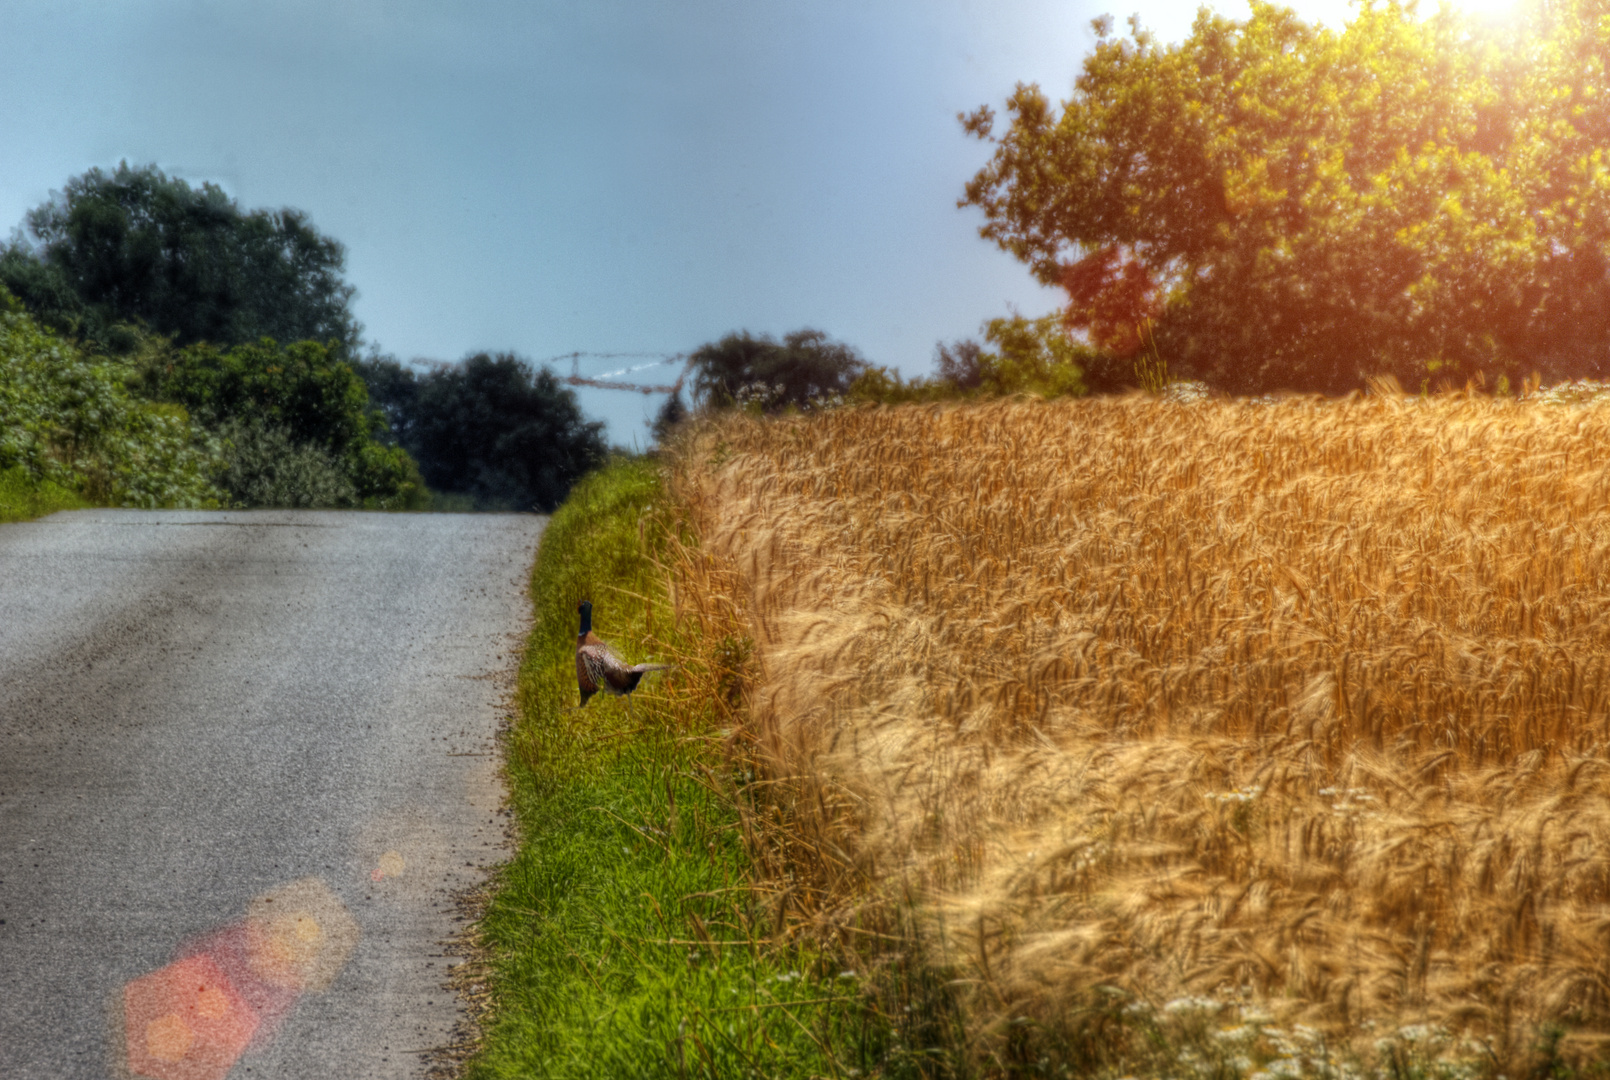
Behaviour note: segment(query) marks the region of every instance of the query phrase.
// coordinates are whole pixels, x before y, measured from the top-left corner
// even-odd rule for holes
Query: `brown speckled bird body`
[[[645,673],[668,669],[671,665],[657,664],[628,665],[603,641],[593,634],[591,628],[591,601],[582,601],[578,606],[580,625],[576,654],[576,670],[581,703],[583,707],[592,696],[600,691],[619,696],[626,696],[636,689]]]

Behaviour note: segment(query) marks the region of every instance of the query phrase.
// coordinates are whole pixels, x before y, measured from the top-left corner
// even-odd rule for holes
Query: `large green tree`
[[[27,215],[26,229],[0,253],[0,280],[41,319],[61,331],[114,348],[133,340],[126,327],[142,327],[186,345],[204,341],[224,347],[253,343],[267,336],[285,342],[312,340],[332,345],[344,355],[352,355],[361,331],[349,307],[355,290],[342,278],[345,254],[341,244],[317,231],[302,212],[292,209],[244,211],[215,184],[191,185],[152,166],[133,168],[124,163],[109,173],[95,168],[70,180],[62,191]]]
[[[1163,45],[1132,20],[1125,36],[1098,19],[1099,42],[1060,110],[1037,87],[1020,85],[1007,103],[1011,126],[997,138],[989,108],[963,119],[970,132],[996,141],[994,159],[968,183],[964,200],[986,214],[982,234],[1027,263],[1040,281],[1068,290],[1067,324],[1116,362],[1155,348],[1174,370],[1240,393],[1286,388],[1335,392],[1357,386],[1369,373],[1388,372],[1411,384],[1542,371],[1548,375],[1610,375],[1610,163],[1603,151],[1610,133],[1610,6],[1603,0],[1555,0],[1497,36],[1446,8],[1425,19],[1396,4],[1366,4],[1340,33],[1303,22],[1287,9],[1256,2],[1243,22],[1201,12],[1185,42]]]
[[[390,380],[388,406],[399,410],[405,446],[413,452],[432,490],[469,496],[478,509],[553,511],[580,477],[605,461],[608,451],[601,421],[587,421],[575,396],[548,368],[534,369],[527,361],[508,353],[493,355],[481,352],[457,364],[442,364],[417,377],[408,369],[373,366]]]
[[[770,412],[790,406],[804,407],[815,401],[845,394],[868,366],[853,347],[830,340],[822,331],[806,328],[785,335],[781,343],[767,335],[755,336],[746,331],[728,335],[693,352],[688,359],[695,395],[718,408],[750,403]]]

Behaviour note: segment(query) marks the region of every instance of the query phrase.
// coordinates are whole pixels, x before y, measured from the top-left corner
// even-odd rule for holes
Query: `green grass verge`
[[[0,522],[12,522],[33,519],[63,510],[86,508],[89,504],[76,493],[49,481],[37,481],[22,466],[0,471]]]
[[[579,710],[574,665],[577,602],[595,602],[595,630],[630,661],[643,660],[653,607],[655,640],[675,643],[663,589],[652,562],[660,529],[648,508],[663,498],[655,464],[626,458],[583,480],[548,525],[532,577],[535,622],[520,675],[516,723],[507,742],[509,788],[521,835],[519,851],[502,872],[480,930],[492,959],[493,1012],[482,1049],[466,1068],[471,1080],[519,1077],[777,1077],[850,1076],[877,1071],[844,1054],[869,1042],[857,978],[824,959],[772,943],[771,917],[750,888],[737,815],[719,780],[723,764],[697,707],[653,675],[630,701],[600,695]]]

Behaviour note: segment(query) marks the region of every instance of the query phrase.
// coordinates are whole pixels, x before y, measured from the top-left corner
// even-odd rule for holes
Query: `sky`
[[[597,376],[683,353],[738,329],[777,336],[809,326],[855,347],[866,360],[915,376],[931,371],[935,343],[977,335],[983,321],[1015,311],[1034,316],[1054,309],[1057,295],[1035,284],[1025,267],[978,236],[981,213],[955,204],[991,149],[962,132],[956,114],[1002,103],[1020,80],[1064,100],[1093,41],[1092,18],[1134,14],[1167,41],[1185,36],[1197,5],[1189,0],[1122,6],[1100,0],[478,0],[474,4],[387,0],[9,0],[1,5],[0,236],[87,168],[151,164],[194,183],[216,182],[246,209],[296,207],[343,244],[366,341],[403,360],[453,361],[478,351],[511,351],[538,362],[583,351],[576,370]],[[647,446],[646,424],[664,397],[582,389],[582,406],[619,446]],[[1345,0],[1303,0],[1298,13],[1339,26],[1348,16]],[[670,383],[680,369],[658,364],[623,377]],[[1243,18],[1244,0],[1211,6]]]

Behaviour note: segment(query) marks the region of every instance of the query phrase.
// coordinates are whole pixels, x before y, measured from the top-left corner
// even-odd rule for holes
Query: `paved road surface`
[[[451,893],[481,879],[476,868],[503,857],[499,785],[491,745],[527,618],[526,577],[545,519],[533,516],[85,511],[0,527],[0,1078],[56,1080],[143,1072],[176,1077],[345,1078],[421,1076],[427,1066],[416,1051],[446,1043],[459,1015],[439,942],[457,930]]]

